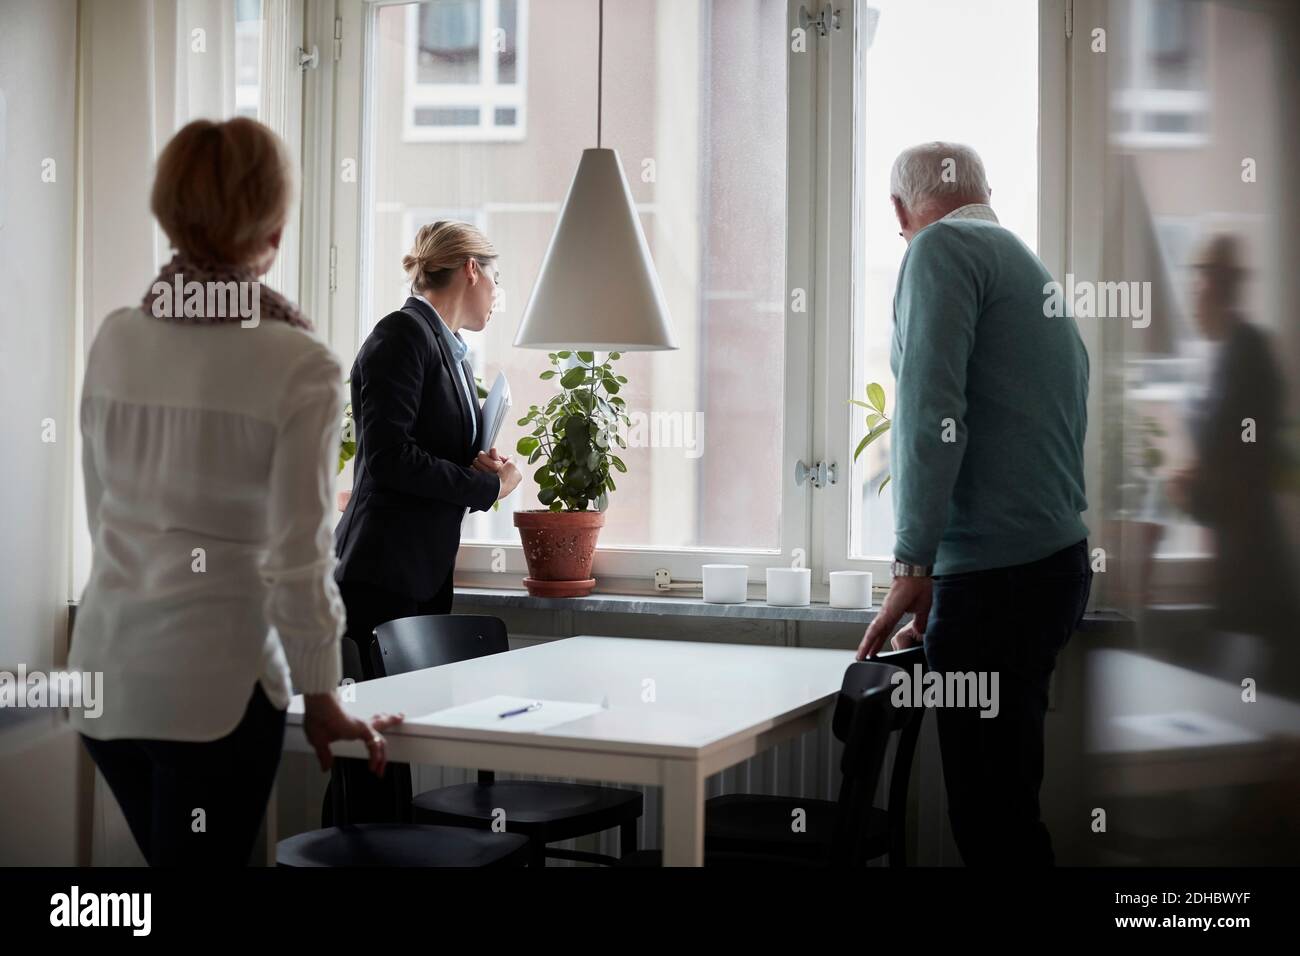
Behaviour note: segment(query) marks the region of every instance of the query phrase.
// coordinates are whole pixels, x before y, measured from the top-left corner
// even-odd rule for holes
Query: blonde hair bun
[[[444,287],[450,280],[455,271],[472,258],[485,265],[499,257],[496,248],[479,229],[470,224],[452,220],[445,220],[424,225],[418,230],[410,252],[402,258],[402,266],[414,292],[420,293]]]

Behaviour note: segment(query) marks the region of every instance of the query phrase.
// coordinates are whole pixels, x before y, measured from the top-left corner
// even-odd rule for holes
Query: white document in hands
[[[494,696],[448,708],[415,718],[408,718],[405,723],[414,723],[474,729],[506,730],[513,732],[537,732],[597,713],[604,709],[601,704],[567,701],[543,700],[504,695]],[[541,707],[507,717],[500,717],[504,713],[539,703]]]
[[[511,406],[511,397],[508,382],[503,373],[498,374],[482,407],[484,426],[479,436],[478,451],[487,452],[494,446]]]

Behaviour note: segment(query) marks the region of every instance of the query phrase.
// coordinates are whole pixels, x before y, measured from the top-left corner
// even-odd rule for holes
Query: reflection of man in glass
[[[1196,325],[1216,349],[1209,389],[1191,422],[1195,462],[1170,478],[1169,497],[1215,533],[1215,626],[1221,630],[1262,635],[1277,634],[1294,619],[1297,608],[1290,557],[1273,488],[1282,466],[1281,431],[1283,384],[1265,333],[1245,320],[1238,307],[1238,296],[1246,270],[1241,263],[1239,243],[1234,235],[1213,236],[1200,250],[1193,264],[1197,272],[1194,302]]]

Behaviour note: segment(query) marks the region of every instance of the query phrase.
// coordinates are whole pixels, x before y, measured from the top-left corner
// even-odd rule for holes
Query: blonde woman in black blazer
[[[359,645],[364,668],[369,675],[371,633],[378,624],[407,616],[451,612],[452,580],[462,521],[468,510],[484,511],[513,491],[522,478],[516,464],[495,452],[476,453],[478,433],[484,427],[475,382],[459,330],[481,331],[490,319],[496,299],[496,249],[480,231],[464,222],[444,221],[422,226],[404,263],[413,292],[401,309],[385,316],[366,339],[351,370],[351,397],[358,442],[353,493],[334,537],[339,560],[335,573],[348,614],[347,634]]]

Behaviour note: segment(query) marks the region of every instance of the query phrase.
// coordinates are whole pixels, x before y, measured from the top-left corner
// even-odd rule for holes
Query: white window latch
[[[840,11],[828,3],[814,18],[806,6],[801,6],[799,13],[799,24],[804,30],[815,29],[819,37],[826,37],[831,29],[838,31],[840,27]]]
[[[810,466],[801,460],[796,462],[795,471],[795,483],[799,486],[810,480],[812,487],[816,489],[836,483],[836,464],[819,461]]]
[[[655,591],[687,590],[702,591],[702,581],[691,581],[673,582],[668,568],[657,568],[655,572]]]
[[[316,69],[319,64],[319,51],[317,46],[313,44],[309,52],[303,48],[298,48],[298,66],[300,71],[304,72],[309,69]]]

